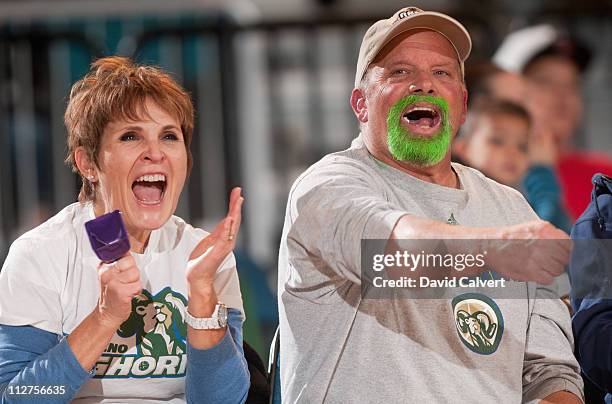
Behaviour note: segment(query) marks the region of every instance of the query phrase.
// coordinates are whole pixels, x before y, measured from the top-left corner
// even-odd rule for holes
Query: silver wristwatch
[[[193,316],[189,313],[188,308],[186,311],[185,320],[188,325],[195,329],[203,330],[210,329],[220,329],[224,328],[227,324],[227,307],[223,303],[219,302],[216,305],[211,317],[209,318],[198,318]]]

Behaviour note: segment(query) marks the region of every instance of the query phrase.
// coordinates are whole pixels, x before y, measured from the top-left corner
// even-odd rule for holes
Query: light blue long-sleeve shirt
[[[73,353],[66,339],[62,336],[30,326],[16,326],[0,325],[0,391],[2,403],[64,403],[72,400],[80,388],[93,374],[84,370]],[[187,363],[185,395],[187,402],[228,403],[242,403],[246,401],[249,388],[249,374],[242,346],[242,318],[239,310],[228,309],[228,330],[222,340],[214,347],[203,350],[187,345]],[[18,394],[29,390],[28,386],[49,387],[54,394]]]

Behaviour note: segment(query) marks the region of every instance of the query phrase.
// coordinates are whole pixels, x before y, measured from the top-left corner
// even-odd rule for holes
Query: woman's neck
[[[126,224],[126,229],[128,233],[128,237],[130,241],[131,251],[136,253],[143,254],[148,244],[151,232],[150,230],[144,230],[140,229],[135,231],[130,230]]]
[[[149,238],[152,230],[135,228],[126,218],[123,214],[122,217],[128,236],[132,252],[143,254],[148,244]],[[95,217],[98,217],[108,212],[104,205],[105,204],[95,202],[93,203],[94,213]]]

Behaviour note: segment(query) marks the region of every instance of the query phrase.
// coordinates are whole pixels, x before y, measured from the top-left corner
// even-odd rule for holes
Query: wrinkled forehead
[[[404,50],[416,49],[430,51],[450,59],[454,59],[459,64],[459,57],[455,48],[445,36],[436,31],[425,29],[413,29],[405,32],[397,36],[384,46],[375,59],[375,61],[379,61],[397,52],[398,53]]]

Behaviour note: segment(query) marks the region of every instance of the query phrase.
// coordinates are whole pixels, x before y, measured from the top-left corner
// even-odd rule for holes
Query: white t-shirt
[[[207,233],[188,224],[178,217],[172,216],[161,228],[152,232],[146,250],[143,254],[132,253],[140,270],[143,291],[138,302],[134,303],[131,317],[118,329],[96,365],[96,375],[82,386],[75,399],[109,397],[111,402],[130,398],[149,401],[176,398],[170,402],[184,402],[187,338],[184,317],[187,304],[187,286],[185,272],[188,258],[195,246]],[[99,295],[97,268],[100,262],[91,247],[83,224],[95,217],[91,204],[73,203],[43,224],[19,237],[12,245],[0,275],[0,323],[14,326],[29,325],[60,335],[70,334],[95,308]],[[214,286],[219,299],[229,307],[244,312],[234,256],[230,254],[217,271]]]

